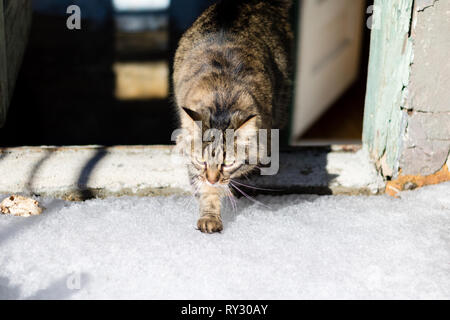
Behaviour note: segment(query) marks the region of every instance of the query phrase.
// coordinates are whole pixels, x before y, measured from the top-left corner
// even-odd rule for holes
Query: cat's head
[[[258,132],[260,117],[250,110],[211,108],[201,108],[196,111],[184,106],[183,110],[185,118],[184,126],[189,128],[185,140],[185,153],[189,159],[189,171],[193,179],[199,183],[217,187],[228,185],[231,179],[239,177],[254,170],[257,164],[257,160],[252,153],[254,149]]]

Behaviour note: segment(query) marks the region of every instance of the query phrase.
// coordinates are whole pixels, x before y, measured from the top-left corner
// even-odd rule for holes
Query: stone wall
[[[404,175],[431,175],[440,170],[445,164],[450,152],[450,1],[440,0],[423,0],[417,2],[412,24],[413,61],[411,67],[410,81],[408,88],[407,102],[405,106],[406,118],[406,124],[402,152],[400,158],[400,167]]]

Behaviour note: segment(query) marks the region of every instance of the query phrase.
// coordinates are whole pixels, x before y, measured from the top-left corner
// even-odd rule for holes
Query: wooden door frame
[[[378,170],[386,180],[403,181],[395,184],[395,189],[402,189],[407,185],[417,187],[427,182],[436,183],[450,180],[450,172],[448,168],[450,161],[450,94],[446,88],[450,87],[450,65],[448,55],[450,48],[448,33],[450,26],[448,15],[450,3],[433,0],[375,0],[375,24],[372,29],[370,49],[369,67],[363,129],[363,145],[368,151]]]

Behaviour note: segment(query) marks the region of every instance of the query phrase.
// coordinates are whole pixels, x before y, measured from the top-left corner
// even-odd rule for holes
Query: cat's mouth
[[[218,183],[214,183],[214,184],[206,180],[205,184],[206,182],[206,186],[207,185],[211,187],[217,188],[221,186],[222,185]]]
[[[218,188],[225,187],[229,185],[229,182],[220,182],[214,183],[214,184],[208,181],[205,182],[207,186]]]
[[[229,184],[229,179],[221,179],[215,182],[213,182],[209,181],[206,177],[202,176],[201,175],[200,181],[206,185],[210,187],[220,188],[223,187],[227,187]]]

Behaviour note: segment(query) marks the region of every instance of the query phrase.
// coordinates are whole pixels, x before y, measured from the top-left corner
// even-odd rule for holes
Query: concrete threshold
[[[178,194],[189,194],[191,190],[184,165],[180,163],[180,158],[174,154],[172,146],[116,146],[112,147],[92,146],[72,147],[24,147],[0,149],[0,194],[12,194],[35,195],[59,198],[76,201],[96,197],[102,198],[116,196],[154,196]],[[385,187],[383,180],[377,173],[366,152],[356,145],[348,146],[308,147],[293,148],[280,153],[280,172],[274,176],[256,176],[242,182],[261,188],[278,190],[264,193],[276,195],[287,194],[360,194],[373,195],[383,192]]]

